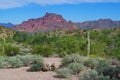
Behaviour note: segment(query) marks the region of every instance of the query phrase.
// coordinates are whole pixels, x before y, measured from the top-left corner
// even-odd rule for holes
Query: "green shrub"
[[[52,53],[52,48],[50,46],[44,45],[37,45],[33,47],[32,55],[33,54],[37,54],[47,57],[51,56],[53,52]]]
[[[111,79],[109,75],[106,76],[102,74],[100,75],[99,76],[98,72],[93,69],[94,70],[90,69],[92,70],[87,70],[83,75],[82,73],[79,77],[79,80],[117,80],[119,79],[112,77]]]
[[[98,77],[98,72],[94,70],[87,70],[83,75],[82,73],[79,77],[79,80],[96,80],[97,75]]]
[[[36,71],[42,71],[44,68],[44,63],[41,61],[35,61],[31,66],[29,70],[27,71],[33,71],[31,72]]]
[[[18,58],[23,62],[24,66],[29,66],[32,62],[31,57],[32,59],[31,55],[17,55]]]
[[[68,66],[69,69],[73,71],[74,74],[79,74],[80,71],[84,69],[84,65],[80,63],[74,62],[75,63],[70,63]]]
[[[0,56],[0,68],[7,68],[9,64],[7,60],[8,58],[4,56]]]
[[[72,70],[71,70],[68,68],[61,68],[63,69],[58,69],[57,72],[57,76],[61,78],[67,78],[71,77],[72,72],[73,74]]]
[[[5,47],[5,53],[4,54],[8,56],[14,56],[20,53],[20,49],[18,47],[11,45],[5,45],[4,49]]]
[[[96,77],[96,80],[111,80],[109,76],[99,75],[100,76]]]
[[[98,60],[94,58],[91,58],[87,59],[84,63],[84,65],[91,68],[92,69],[96,67],[98,63]]]
[[[43,61],[43,58],[39,55],[17,55],[17,56],[24,64],[24,66],[28,66],[32,64],[30,63],[33,63],[35,61]]]
[[[81,56],[78,54],[72,54],[70,55],[66,55],[62,60],[62,65],[67,65],[74,62],[83,63],[84,63],[85,57]]]
[[[24,66],[24,65],[20,58],[16,56],[15,57],[11,57],[9,60],[9,64],[11,64],[12,68],[16,68]]]
[[[103,74],[106,76],[110,76],[110,78],[113,78],[120,79],[120,75],[119,77],[120,71],[120,66],[115,66],[117,67],[110,67],[107,69],[103,71]]]
[[[111,67],[113,67],[108,63],[109,62],[105,60],[101,60],[98,64],[95,69],[99,74],[103,74],[103,72],[107,70]]]

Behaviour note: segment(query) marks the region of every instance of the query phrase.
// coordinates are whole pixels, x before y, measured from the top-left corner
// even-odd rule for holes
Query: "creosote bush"
[[[79,80],[96,80],[97,75],[98,77],[98,72],[94,70],[90,70],[92,69],[88,70],[83,74],[82,73],[79,77]]]
[[[67,78],[71,77],[72,72],[73,74],[72,70],[71,70],[68,68],[62,68],[60,69],[59,69],[55,72],[57,72],[57,77],[62,78]]]
[[[89,70],[88,70],[84,73],[80,75],[79,76],[79,80],[119,80],[116,78],[112,77],[112,78],[108,75],[106,75],[106,76],[102,74],[100,75],[99,76],[98,72],[93,69]]]
[[[120,66],[115,66],[117,67],[110,67],[107,69],[103,71],[103,75],[107,76],[111,76],[109,77],[112,78],[120,79],[120,75],[119,77],[120,73]]]
[[[9,64],[8,61],[8,57],[2,56],[0,56],[0,68],[7,68]]]
[[[83,63],[84,63],[85,59],[85,57],[81,56],[78,54],[73,54],[69,55],[66,55],[62,60],[62,65],[64,66],[74,62]]]
[[[18,47],[8,44],[10,45],[5,45],[4,48],[4,54],[8,56],[14,56],[20,53],[20,49]]]
[[[93,58],[87,58],[89,59],[85,60],[84,65],[91,68],[92,69],[96,67],[99,62],[97,59]]]
[[[32,65],[30,64],[36,61],[41,61],[42,63],[43,59],[40,55],[17,55],[18,59],[19,57],[20,59],[24,64],[24,66],[27,66]]]
[[[28,71],[33,71],[31,72],[36,71],[42,71],[44,68],[44,63],[41,61],[35,61],[31,66],[29,70],[28,68]]]
[[[39,55],[19,55],[10,57],[4,56],[0,56],[0,68],[16,68],[24,66],[30,66],[32,63],[40,61],[41,62],[43,62],[43,58]]]
[[[107,70],[111,67],[113,66],[109,64],[108,61],[104,60],[101,60],[98,64],[95,69],[99,74],[103,74],[103,72]]]
[[[21,67],[24,65],[22,61],[21,62],[20,58],[16,57],[11,57],[9,60],[9,64],[10,64],[12,68],[16,68]]]
[[[47,57],[51,56],[53,53],[51,47],[46,45],[42,46],[44,45],[40,46],[42,45],[37,45],[33,47],[32,54],[36,54],[41,55]]]
[[[73,74],[77,74],[76,75],[80,73],[80,71],[84,69],[84,65],[81,63],[73,62],[75,63],[70,63],[68,66],[69,69],[73,71]]]

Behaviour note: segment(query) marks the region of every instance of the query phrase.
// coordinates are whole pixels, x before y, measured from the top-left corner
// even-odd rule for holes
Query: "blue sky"
[[[0,23],[5,23],[10,22],[15,24],[19,24],[31,18],[38,18],[43,16],[47,13],[45,12],[56,13],[62,15],[65,19],[74,21],[75,22],[81,22],[89,20],[95,20],[103,18],[103,19],[108,18],[110,18],[114,20],[120,20],[120,0],[23,0],[25,1],[19,0],[2,0],[4,1],[0,1]]]

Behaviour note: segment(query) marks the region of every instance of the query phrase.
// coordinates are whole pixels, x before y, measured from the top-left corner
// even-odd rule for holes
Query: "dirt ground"
[[[64,80],[62,79],[54,77],[56,76],[56,73],[54,72],[48,71],[50,72],[41,72],[43,71],[39,72],[29,72],[25,71],[30,67],[21,67],[23,68],[11,69],[0,69],[0,80]],[[45,64],[49,64],[50,65],[55,64],[56,68],[57,66],[58,68],[61,63],[61,59],[59,58],[45,58],[44,61]]]

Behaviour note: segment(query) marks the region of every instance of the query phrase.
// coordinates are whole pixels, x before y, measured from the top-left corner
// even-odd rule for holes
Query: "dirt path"
[[[57,74],[54,72],[50,72],[52,71],[46,72],[29,72],[25,71],[29,68],[27,67],[21,67],[23,68],[11,69],[0,69],[0,80],[62,80],[59,78],[57,78],[53,77]],[[55,64],[56,68],[57,67],[61,64],[61,59],[59,58],[45,58],[44,61],[45,64],[49,64],[50,65]]]

